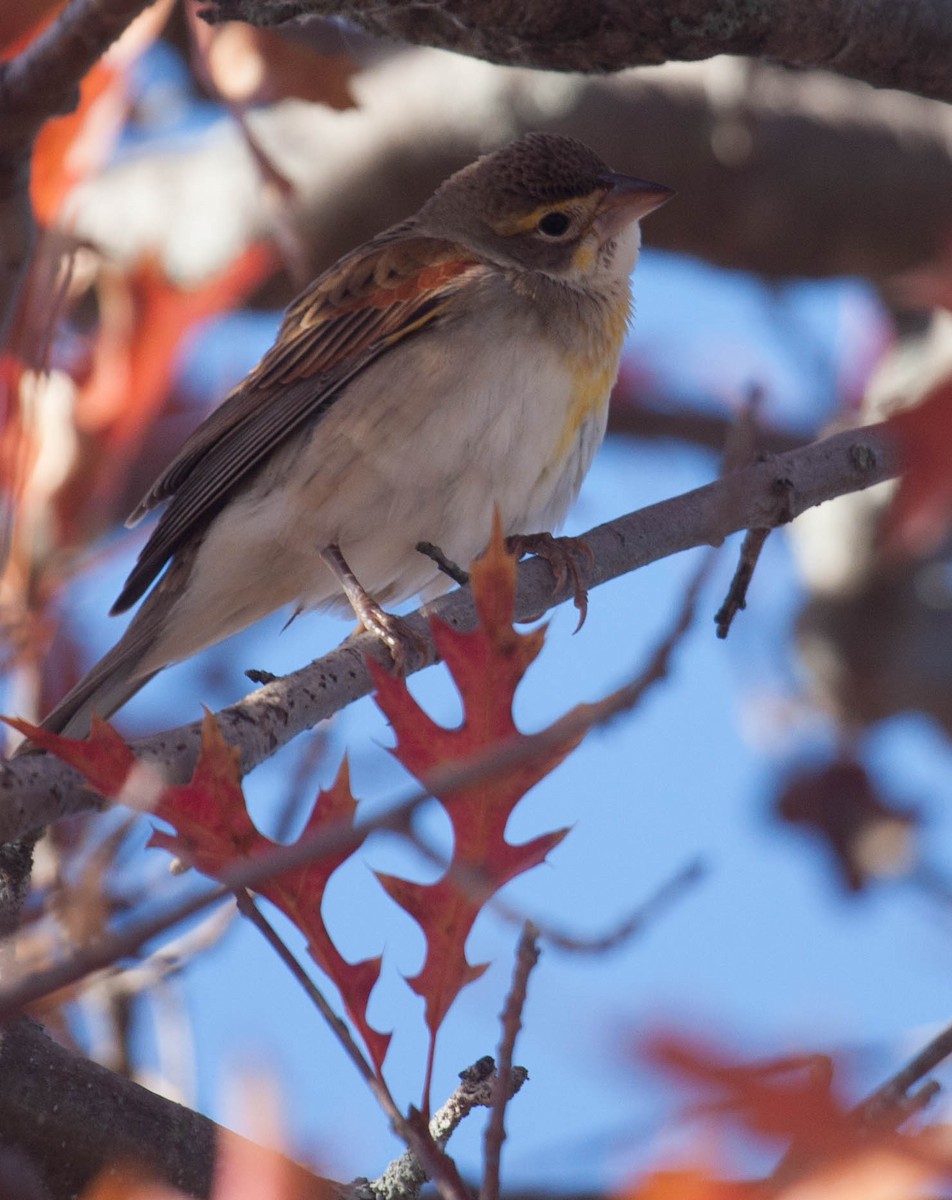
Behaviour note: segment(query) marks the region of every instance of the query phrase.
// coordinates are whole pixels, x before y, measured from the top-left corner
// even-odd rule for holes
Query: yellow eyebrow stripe
[[[564,211],[570,214],[574,211],[570,201],[562,201],[538,206],[526,215],[508,217],[492,226],[496,232],[504,236],[508,236],[531,231],[546,214],[555,211]]]

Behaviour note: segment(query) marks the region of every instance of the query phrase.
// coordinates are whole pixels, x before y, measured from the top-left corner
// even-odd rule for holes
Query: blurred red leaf
[[[0,61],[8,61],[17,56],[51,22],[53,18],[65,5],[66,0],[18,0],[18,2],[0,6]]]
[[[803,826],[819,835],[833,853],[841,878],[850,891],[860,891],[871,880],[909,872],[915,864],[917,828],[921,822],[916,811],[896,807],[885,798],[862,765],[844,757],[815,770],[801,772],[786,783],[775,805],[776,815],[786,822]]]
[[[227,744],[213,715],[205,713],[200,756],[190,783],[165,789],[155,808],[155,814],[173,826],[175,834],[155,831],[150,842],[175,854],[215,879],[239,860],[260,858],[274,853],[279,845],[262,835],[250,820],[241,786],[238,750]],[[339,989],[350,1018],[360,1032],[379,1072],[391,1038],[371,1027],[365,1014],[370,994],[380,974],[380,957],[351,963],[344,959],[333,944],[320,912],[329,876],[360,846],[363,839],[357,836],[351,844],[262,882],[256,889],[292,920],[308,939],[308,953]],[[350,791],[348,771],[345,762],[329,792],[320,791],[300,838],[307,838],[323,830],[352,828],[357,805]]]
[[[209,1200],[336,1200],[340,1191],[276,1150],[253,1142],[224,1128],[218,1137],[214,1180]],[[186,1194],[155,1179],[134,1164],[117,1164],[107,1168],[83,1191],[81,1200],[186,1200]]]
[[[896,1097],[894,1104],[852,1105],[836,1093],[834,1061],[822,1054],[739,1064],[718,1048],[679,1035],[657,1034],[639,1043],[644,1056],[703,1097],[693,1111],[732,1116],[750,1133],[785,1144],[783,1157],[768,1177],[752,1180],[719,1180],[701,1170],[663,1171],[631,1184],[622,1200],[845,1200],[922,1200],[935,1195],[933,1185],[948,1178],[950,1160],[947,1128],[941,1124],[899,1132],[899,1126],[912,1118],[914,1094]],[[704,1137],[710,1151],[709,1133]]]
[[[219,1138],[214,1182],[210,1200],[339,1200],[340,1190],[293,1161],[277,1150],[254,1143],[228,1130],[223,1130]]]
[[[863,1131],[842,1101],[833,1092],[833,1062],[822,1056],[737,1064],[716,1048],[679,1036],[657,1034],[645,1040],[644,1053],[648,1060],[703,1092],[712,1093],[712,1099],[704,1107],[736,1116],[751,1132],[797,1144],[798,1149],[831,1156],[855,1148]]]
[[[65,200],[75,186],[95,172],[106,160],[125,115],[127,104],[125,80],[121,72],[104,59],[97,63],[81,82],[79,103],[74,111],[44,123],[34,145],[30,184],[31,199],[38,222],[46,226],[55,224]]]
[[[77,541],[86,528],[89,514],[111,513],[128,471],[173,386],[183,342],[200,322],[232,309],[278,266],[277,254],[268,243],[252,243],[223,269],[193,289],[174,284],[152,256],[143,257],[128,274],[100,274],[100,323],[93,348],[90,373],[80,387],[75,407],[75,422],[83,437],[81,452],[70,476],[55,498],[60,535],[66,545]]]
[[[173,0],[159,0],[133,21],[116,43],[81,81],[79,103],[74,111],[45,122],[34,145],[30,183],[31,197],[38,222],[49,227],[60,217],[64,201],[75,186],[102,168],[109,156],[128,111],[130,71],[135,62],[160,33],[173,6]]]
[[[518,846],[506,841],[505,827],[518,801],[574,748],[575,741],[544,754],[538,754],[474,785],[434,793],[449,816],[455,843],[450,866],[438,882],[424,885],[387,875],[377,876],[391,897],[419,923],[427,941],[423,968],[407,983],[425,999],[431,1063],[437,1030],[461,988],[481,975],[487,964],[471,965],[465,955],[465,943],[480,909],[497,890],[515,876],[542,862],[567,831],[555,831]],[[505,550],[497,523],[492,542],[484,557],[473,565],[471,579],[480,628],[464,634],[431,619],[432,635],[461,696],[465,718],[457,729],[446,729],[433,722],[410,695],[405,682],[370,661],[377,690],[376,699],[398,738],[394,756],[426,787],[436,768],[455,762],[462,763],[497,746],[522,739],[512,717],[513,696],[525,672],[542,647],[544,630],[523,634],[514,631],[515,560]]]
[[[720,1180],[700,1170],[699,1169],[665,1170],[654,1172],[619,1192],[619,1200],[752,1200],[763,1191],[750,1183]]]
[[[11,543],[15,512],[20,499],[25,480],[34,462],[38,448],[36,438],[27,428],[24,418],[21,391],[24,368],[18,357],[9,351],[0,351],[0,572],[5,566]]]
[[[226,22],[216,26],[196,26],[209,79],[221,97],[232,103],[244,105],[273,103],[286,98],[295,98],[342,110],[354,107],[355,101],[349,86],[350,79],[358,69],[356,62],[346,53],[324,54],[280,31],[258,28],[239,22]]]
[[[77,404],[77,422],[85,431],[108,428],[108,441],[113,451],[146,427],[168,393],[177,364],[177,353],[184,338],[201,322],[229,310],[279,267],[277,256],[270,243],[251,243],[228,265],[193,288],[176,285],[152,256],[144,256],[127,275],[104,277],[105,293],[100,305],[106,316],[95,350],[92,375],[82,386]]]
[[[920,556],[935,550],[947,537],[952,516],[952,376],[939,382],[917,406],[893,414],[887,422],[895,440],[903,474],[883,528],[883,544],[886,552],[906,556]]]

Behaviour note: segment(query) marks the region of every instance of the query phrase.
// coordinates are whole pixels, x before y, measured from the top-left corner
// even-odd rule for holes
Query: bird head
[[[670,187],[611,172],[600,157],[575,138],[549,133],[529,133],[492,154],[486,155],[446,180],[419,213],[419,224],[430,234],[459,241],[503,269],[538,272],[570,282],[583,283],[599,270],[629,273],[637,255],[640,238],[638,222],[672,196]]]

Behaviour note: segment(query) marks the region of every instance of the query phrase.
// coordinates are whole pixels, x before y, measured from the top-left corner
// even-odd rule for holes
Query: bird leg
[[[594,555],[588,544],[582,538],[566,537],[555,537],[550,533],[542,532],[534,534],[517,534],[506,538],[507,549],[519,558],[529,553],[542,558],[549,566],[554,578],[555,590],[560,591],[570,579],[573,590],[573,603],[580,614],[575,633],[581,628],[587,616],[588,602],[587,590],[581,582],[580,568],[589,567],[594,563]]]
[[[377,636],[386,646],[390,653],[394,670],[401,675],[406,673],[408,662],[418,657],[426,659],[427,647],[423,639],[401,618],[384,610],[363,587],[350,568],[337,543],[331,543],[320,552],[322,560],[334,574],[363,629]]]

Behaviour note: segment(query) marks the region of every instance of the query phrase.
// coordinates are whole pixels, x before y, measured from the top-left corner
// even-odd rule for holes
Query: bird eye
[[[571,219],[566,213],[559,211],[552,211],[543,216],[537,223],[538,230],[546,236],[555,238],[563,235],[569,228],[571,224]]]

